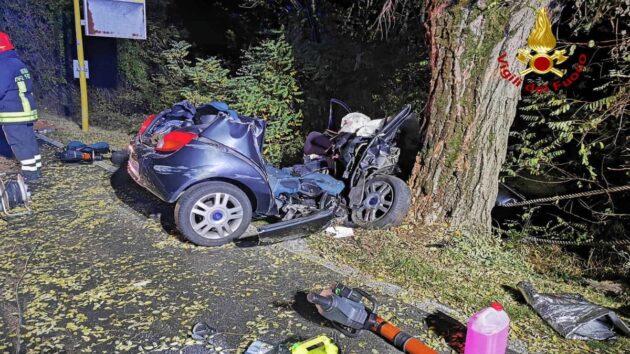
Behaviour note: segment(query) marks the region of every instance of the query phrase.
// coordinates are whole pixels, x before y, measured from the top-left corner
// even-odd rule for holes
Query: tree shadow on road
[[[181,239],[183,239],[177,229],[174,218],[174,205],[164,202],[137,184],[129,175],[127,171],[126,165],[123,165],[111,176],[110,181],[112,187],[118,199],[123,202],[134,210],[148,218],[159,218],[162,228],[169,234],[176,235]]]

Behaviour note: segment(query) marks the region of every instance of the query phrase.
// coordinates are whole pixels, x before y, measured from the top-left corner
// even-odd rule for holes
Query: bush
[[[187,99],[196,104],[201,104],[216,100],[225,101],[240,114],[259,117],[267,121],[266,140],[264,151],[265,159],[276,164],[292,159],[298,152],[302,142],[298,137],[304,114],[298,108],[302,94],[296,79],[297,73],[291,48],[283,36],[276,40],[267,40],[243,52],[241,68],[232,77],[219,59],[212,57],[204,59],[197,58],[194,62],[188,60],[190,44],[182,41],[173,43],[171,48],[162,53],[169,71],[165,74],[170,84],[164,87],[162,100],[169,99],[175,101],[182,98]]]
[[[291,47],[282,36],[279,40],[266,40],[259,45],[251,48],[243,53],[243,65],[238,71],[232,88],[235,99],[233,107],[245,115],[254,115],[265,119],[268,124],[266,132],[267,146],[264,153],[271,161],[278,162],[292,158],[300,149],[302,143],[301,139],[296,139],[303,120],[303,115],[297,106],[302,102],[301,97],[302,93],[296,79],[297,73]]]
[[[529,194],[540,196],[595,190],[626,185],[630,176],[630,139],[626,136],[629,129],[630,92],[627,79],[630,75],[630,48],[624,36],[630,29],[627,21],[622,20],[630,11],[630,4],[622,0],[603,2],[591,0],[581,0],[572,5],[571,11],[567,13],[569,26],[573,34],[567,39],[576,43],[568,48],[569,55],[575,63],[568,72],[576,70],[578,54],[588,55],[588,60],[576,85],[553,92],[525,95],[521,102],[518,116],[512,129],[510,143],[502,177],[529,189]],[[624,193],[611,193],[607,195],[579,198],[527,208],[510,227],[519,227],[523,234],[576,241],[608,241],[616,239],[626,240],[630,226],[629,210]],[[592,271],[594,261],[608,258],[606,263],[615,266],[626,265],[617,269],[627,273],[630,250],[619,248],[589,255],[589,267]],[[551,81],[539,77],[523,84],[551,85]]]

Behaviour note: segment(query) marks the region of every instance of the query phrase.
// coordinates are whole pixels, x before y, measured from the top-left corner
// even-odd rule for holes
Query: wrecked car
[[[243,236],[254,219],[266,219],[272,222],[255,228],[260,239],[296,237],[307,235],[325,228],[334,218],[344,218],[361,227],[370,228],[385,228],[401,222],[410,207],[410,191],[405,182],[395,176],[400,150],[395,144],[395,138],[401,125],[412,116],[411,107],[407,106],[395,116],[375,121],[362,114],[354,112],[342,101],[332,99],[326,133],[313,132],[308,135],[304,148],[304,163],[284,168],[273,166],[265,161],[262,154],[266,122],[261,119],[239,115],[222,102],[214,102],[198,107],[185,100],[146,120],[130,145],[130,154],[127,168],[130,175],[137,183],[168,203],[175,203],[175,221],[183,236],[194,244],[208,246],[220,246]],[[339,123],[334,117],[333,108],[344,110],[345,115]]]

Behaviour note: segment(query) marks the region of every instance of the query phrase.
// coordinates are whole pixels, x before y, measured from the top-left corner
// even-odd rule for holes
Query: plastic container
[[[507,349],[510,320],[500,303],[493,303],[488,307],[474,314],[469,320],[467,324],[467,331],[465,349],[464,354],[504,354]]]
[[[294,344],[290,349],[292,354],[338,354],[339,350],[337,346],[333,343],[331,339],[324,335],[317,336],[306,341]]]

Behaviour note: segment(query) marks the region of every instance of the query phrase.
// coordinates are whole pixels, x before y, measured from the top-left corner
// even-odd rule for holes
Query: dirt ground
[[[20,168],[18,162],[13,158],[12,153],[2,131],[0,129],[0,175],[4,174],[8,174],[19,173]],[[57,128],[51,123],[45,120],[40,120],[35,123],[34,128],[37,131],[44,132],[48,132],[53,130]]]
[[[306,292],[322,289],[337,279],[359,287],[363,282],[360,276],[344,277],[279,246],[201,248],[182,241],[177,234],[172,223],[172,206],[164,204],[142,190],[122,170],[112,175],[92,165],[63,165],[54,159],[52,147],[44,147],[44,178],[36,188],[32,215],[0,220],[0,281],[0,351],[43,352],[150,352],[154,351],[208,353],[241,353],[253,339],[290,343],[324,333],[335,336],[344,353],[388,353],[397,351],[374,335],[366,333],[358,339],[340,338],[305,301]],[[424,312],[376,292],[383,302],[381,313],[444,352],[450,352],[440,338],[424,329]],[[221,333],[210,344],[193,340],[190,334],[191,326],[203,320]],[[21,342],[16,346],[18,335]]]
[[[18,166],[15,160],[2,156],[0,156],[0,174],[7,173],[14,173],[18,170]]]
[[[290,343],[323,333],[334,336],[343,353],[397,353],[372,333],[365,333],[359,339],[340,338],[305,301],[305,292],[319,290],[336,280],[368,289],[384,302],[380,313],[442,353],[451,353],[462,344],[462,324],[468,316],[491,301],[501,301],[511,318],[510,349],[519,353],[627,353],[630,340],[622,338],[615,342],[587,342],[562,339],[525,303],[514,286],[521,280],[531,280],[540,291],[579,293],[591,301],[616,311],[627,321],[630,317],[627,285],[614,281],[622,295],[592,286],[593,281],[584,277],[575,258],[556,247],[530,247],[485,236],[446,231],[439,227],[420,230],[408,224],[394,231],[362,231],[349,238],[336,241],[322,234],[310,237],[307,242],[257,247],[244,243],[217,248],[199,248],[180,239],[172,219],[173,206],[164,204],[137,186],[122,170],[112,174],[91,165],[66,166],[55,161],[51,147],[44,148],[44,180],[35,188],[33,215],[0,220],[0,352],[16,352],[17,337],[21,338],[20,352],[130,352],[241,353],[254,338],[276,343]],[[114,148],[124,148],[129,134],[95,128],[83,135],[75,123],[50,117],[57,130],[50,136],[65,143],[75,138],[86,142],[109,141]],[[209,342],[192,340],[190,333],[192,325],[203,320],[220,332]],[[441,307],[451,316],[434,312]]]

